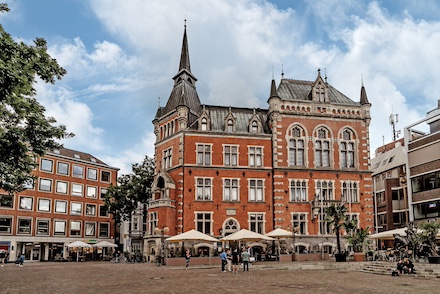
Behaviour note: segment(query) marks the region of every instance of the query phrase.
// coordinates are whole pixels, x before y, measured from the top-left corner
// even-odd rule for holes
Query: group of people
[[[228,249],[227,251],[223,250],[220,256],[222,263],[222,272],[226,272],[226,268],[229,272],[236,273],[238,273],[239,269],[238,268],[240,260],[243,265],[243,271],[249,271],[249,266],[250,256],[249,249],[243,248],[241,254],[239,253],[237,248],[235,248],[232,252]]]
[[[1,267],[6,267],[4,266],[8,263],[9,257],[9,253],[3,250],[1,250],[0,253],[0,257]],[[15,263],[21,267],[23,267],[23,264],[25,259],[25,255],[23,254],[21,254],[18,258],[16,262]]]
[[[402,259],[399,259],[397,263],[396,270],[399,274],[413,274],[414,272],[414,264],[407,258]]]

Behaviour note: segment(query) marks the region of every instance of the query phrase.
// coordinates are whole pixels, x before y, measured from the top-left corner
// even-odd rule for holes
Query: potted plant
[[[355,261],[358,262],[364,261],[364,257],[365,255],[363,252],[364,246],[369,233],[368,229],[364,229],[362,228],[359,230],[357,230],[353,232],[349,232],[351,233],[347,238],[347,240],[351,246],[354,252],[353,256]]]
[[[341,252],[340,237],[340,230],[345,226],[347,222],[347,218],[346,213],[347,209],[343,203],[334,203],[324,209],[326,216],[326,220],[331,227],[332,225],[333,231],[336,233],[337,252],[335,255],[336,262],[346,262],[346,254]]]
[[[420,232],[423,245],[429,247],[429,254],[428,259],[429,263],[433,263],[438,264],[440,263],[440,257],[437,252],[437,236],[440,230],[440,224],[436,222],[423,222],[425,223],[421,223],[419,227],[422,231]]]

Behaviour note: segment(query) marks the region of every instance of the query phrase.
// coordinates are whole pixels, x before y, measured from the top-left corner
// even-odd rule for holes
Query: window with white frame
[[[101,181],[104,182],[110,182],[110,175],[111,175],[109,171],[101,171]]]
[[[201,130],[203,131],[207,131],[208,127],[207,129],[207,125],[208,123],[207,118],[203,117],[201,120]]]
[[[100,191],[101,191],[100,195],[100,199],[103,199],[107,193],[108,191],[108,189],[106,188],[101,188]]]
[[[19,208],[23,210],[33,210],[33,198],[31,197],[20,196],[19,200],[20,200]]]
[[[263,148],[261,147],[249,147],[249,166],[254,167],[260,167],[262,166],[263,158],[262,160],[263,154]]]
[[[58,213],[63,213],[63,214],[67,213],[67,201],[57,200],[55,202],[55,212]]]
[[[148,231],[151,236],[154,232],[154,229],[157,227],[158,223],[158,217],[157,212],[149,212],[148,217]]]
[[[227,166],[237,166],[238,164],[238,146],[232,145],[225,145],[224,148],[224,165]]]
[[[57,174],[65,175],[69,175],[69,164],[67,163],[62,162],[58,162],[57,165]]]
[[[97,196],[97,187],[87,186],[87,197],[94,198],[98,197]]]
[[[172,167],[172,148],[170,148],[163,151],[163,168],[168,168]]]
[[[234,128],[234,124],[232,119],[229,119],[227,122],[227,132],[233,132]]]
[[[308,184],[307,180],[296,179],[292,179],[290,182],[290,201],[305,202],[308,200],[307,197],[307,184]]]
[[[11,210],[14,206],[14,197],[12,195],[4,194],[0,194],[0,207],[1,209],[6,208],[10,208]]]
[[[264,213],[249,213],[249,230],[260,234],[265,234],[264,224],[265,222],[265,217]]]
[[[239,180],[237,179],[224,179],[223,200],[226,201],[238,201],[239,199],[239,194],[238,190]]]
[[[323,180],[320,180],[316,181],[316,188],[315,190],[317,194],[316,196],[317,196],[319,200],[334,200],[334,186],[332,181],[328,180],[329,181]]]
[[[332,229],[328,221],[327,221],[325,213],[319,213],[319,234],[323,235],[327,235],[332,234]]]
[[[99,216],[102,217],[108,217],[109,215],[108,209],[107,209],[105,205],[99,205]]]
[[[195,220],[196,230],[205,234],[211,235],[212,231],[211,229],[212,225],[212,212],[195,212],[196,219]]]
[[[49,220],[37,220],[36,230],[36,234],[39,235],[49,235]]]
[[[83,196],[83,185],[81,184],[72,183],[72,188],[71,195],[74,196]]]
[[[66,221],[64,220],[55,220],[54,223],[54,235],[66,235]]]
[[[39,191],[50,192],[52,191],[52,180],[48,179],[39,178]]]
[[[253,122],[252,120],[251,127],[251,133],[258,133],[258,122],[254,120]]]
[[[34,179],[30,179],[26,181],[25,181],[23,185],[23,187],[24,189],[33,190],[35,186],[35,184]]]
[[[0,216],[0,234],[4,235],[7,234],[7,235],[12,233],[12,216]]]
[[[342,181],[342,199],[348,203],[359,202],[359,194],[358,183],[355,181]]]
[[[207,144],[197,144],[197,164],[200,165],[211,165],[211,145]]]
[[[212,191],[212,179],[210,178],[196,178],[197,188],[197,196],[196,200],[203,201],[211,201],[212,199],[211,195]]]
[[[75,202],[71,202],[70,214],[73,215],[82,215],[82,203]]]
[[[110,224],[108,223],[99,223],[99,237],[102,238],[108,238],[109,236],[109,230]]]
[[[97,180],[98,178],[98,173],[97,169],[89,168],[87,170],[87,179],[92,180]]]
[[[40,166],[40,170],[42,171],[49,172],[53,172],[53,161],[51,160],[42,158],[41,161]]]
[[[355,146],[354,135],[352,131],[347,129],[346,129],[341,133],[340,144],[340,160],[341,168],[353,168],[355,163],[354,161],[355,159]]]
[[[96,205],[92,204],[86,204],[86,216],[95,216],[96,214]]]
[[[38,201],[38,211],[49,212],[50,212],[51,200],[49,199],[45,199],[39,198]]]
[[[70,236],[81,236],[81,221],[70,221]]]
[[[62,194],[67,194],[68,192],[68,184],[67,182],[57,181],[56,184],[56,192]]]
[[[293,127],[290,133],[289,148],[289,166],[304,166],[305,162],[305,133],[303,129],[297,126]]]
[[[138,231],[139,227],[139,218],[137,217],[133,217],[132,222],[133,225],[132,226],[133,231]]]
[[[96,224],[91,222],[86,222],[85,225],[85,236],[95,236],[96,234]]]
[[[264,201],[264,180],[260,179],[249,179],[249,201]]]
[[[32,232],[32,219],[28,218],[19,218],[18,221],[18,234],[29,234],[29,236]]]
[[[314,152],[315,156],[315,166],[318,167],[329,167],[330,165],[330,144],[331,140],[328,129],[322,128],[321,128],[316,131],[315,138],[315,148]]]
[[[307,213],[292,213],[292,223],[293,227],[295,230],[295,234],[303,235],[307,235],[308,234],[307,227]]]
[[[73,165],[73,177],[84,178],[84,167],[82,166],[77,165]]]

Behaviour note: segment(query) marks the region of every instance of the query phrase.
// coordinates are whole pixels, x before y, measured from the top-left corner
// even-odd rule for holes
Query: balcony
[[[171,207],[173,201],[169,199],[159,199],[157,200],[152,200],[149,202],[148,209],[156,208],[159,207]]]

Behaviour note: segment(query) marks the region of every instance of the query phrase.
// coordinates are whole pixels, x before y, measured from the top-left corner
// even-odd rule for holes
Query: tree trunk
[[[340,236],[340,233],[339,228],[336,228],[336,238],[338,253],[341,253]]]

